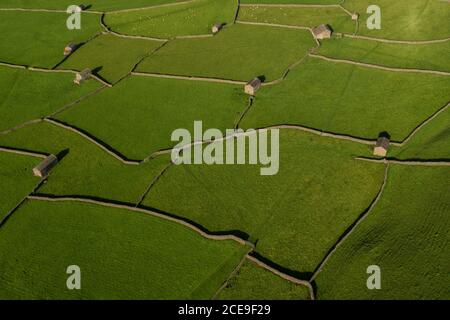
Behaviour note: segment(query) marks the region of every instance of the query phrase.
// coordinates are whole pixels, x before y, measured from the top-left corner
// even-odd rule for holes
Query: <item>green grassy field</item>
[[[427,44],[399,44],[385,43],[368,40],[345,38],[332,38],[332,40],[324,41],[318,52],[323,55],[334,58],[345,59],[390,67],[416,69],[432,70],[450,72],[450,59],[447,58],[450,54],[450,41],[441,43]]]
[[[238,20],[253,22],[279,24],[299,26],[310,27],[314,27],[323,24],[329,24],[335,32],[354,33],[356,25],[355,22],[351,20],[351,16],[340,8],[336,7],[267,7],[255,5],[250,7],[244,7],[240,8],[239,13]]]
[[[171,38],[177,36],[205,34],[210,34],[212,26],[217,23],[224,23],[229,24],[233,23],[237,8],[237,0],[198,0],[175,6],[152,8],[143,10],[109,14],[105,16],[105,23],[113,30],[122,34],[126,34],[164,38]]]
[[[113,88],[85,101],[78,106],[59,115],[58,119],[84,129],[132,159],[144,159],[155,151],[171,147],[179,142],[171,142],[171,132],[178,128],[192,128],[194,120],[202,120],[205,128],[219,128],[223,130],[233,127],[235,120],[247,105],[247,100],[242,91],[242,87],[211,83],[197,83],[189,81],[134,76],[123,81]]]
[[[260,176],[259,165],[188,165],[172,166],[151,190],[142,204],[181,216],[200,224],[212,231],[240,230],[250,236],[250,240],[257,242],[256,252],[284,267],[301,272],[311,272],[335,240],[356,217],[366,209],[380,188],[384,170],[383,166],[377,166],[353,160],[355,155],[368,155],[370,151],[369,147],[349,142],[341,142],[291,130],[282,130],[280,140],[280,166],[278,174],[271,176]]]
[[[283,279],[276,275],[258,266],[251,261],[247,260],[241,267],[236,275],[232,278],[224,289],[220,293],[217,298],[223,300],[307,300],[310,298],[308,288],[305,286],[295,284]]]
[[[32,12],[0,11],[0,29],[2,32],[0,46],[0,61],[4,62],[49,68],[53,67],[63,60],[64,56],[63,54],[65,46],[70,43],[80,44],[88,40],[97,33],[101,31],[100,20],[100,16],[91,14],[82,16],[82,28],[79,30],[71,30],[67,29],[66,22],[68,15],[64,13]]]
[[[157,41],[123,38],[109,34],[101,35],[88,43],[78,50],[63,63],[59,67],[59,69],[70,69],[81,70],[89,68],[102,77],[111,83],[116,82],[130,73],[136,64],[149,54],[159,47],[162,43]]]
[[[42,193],[58,195],[75,195],[97,197],[133,203],[137,203],[152,180],[169,162],[168,157],[161,157],[138,166],[123,164],[92,143],[74,133],[47,123],[42,123],[30,126],[5,136],[0,136],[0,146],[13,146],[24,149],[56,154],[66,154],[57,166],[53,169],[47,182],[38,191]]]
[[[0,100],[0,131],[12,128],[27,121],[47,116],[75,100],[92,92],[100,86],[98,82],[90,81],[81,86],[76,86],[73,82],[74,74],[70,73],[53,73],[35,72],[22,69],[12,68],[0,66]]]
[[[450,278],[447,268],[450,262],[448,251],[450,243],[450,222],[448,214],[450,207],[450,200],[448,196],[448,183],[450,176],[448,168],[431,168],[392,166],[390,170],[387,187],[380,202],[364,222],[344,243],[331,259],[317,279],[318,299],[450,299],[448,285]],[[366,270],[369,265],[378,265],[381,269],[381,290],[368,290],[366,286],[367,277]]]
[[[66,202],[54,203],[31,201],[22,206],[0,231],[0,266],[3,271],[0,275],[0,299],[10,298],[19,299],[196,299],[208,299],[212,296],[245,253],[246,248],[232,241],[219,241],[207,240],[194,232],[176,224],[136,212],[93,205]],[[66,268],[71,265],[78,265],[81,270],[81,290],[68,290],[66,286]]]
[[[242,0],[243,5],[244,4],[299,4],[304,5],[302,4],[311,5],[335,5],[339,4],[343,1],[341,0]]]
[[[43,159],[9,153],[1,151],[0,152],[0,221],[27,195],[32,191],[35,186],[39,183],[40,179],[32,175],[32,168],[38,164]]]
[[[370,0],[346,0],[343,6],[351,12],[356,12],[360,13],[361,22],[358,34],[374,37],[399,40],[426,40],[441,39],[450,37],[450,3],[444,1],[432,0],[399,0],[395,1],[387,0],[379,0],[375,3]],[[365,22],[371,14],[366,13],[368,7],[373,4],[379,5],[381,12],[381,29],[370,30]]]
[[[297,61],[306,54],[307,50],[315,46],[314,42],[309,31],[256,26],[234,25],[221,31],[215,37],[202,39],[181,39],[171,42],[152,56],[143,61],[138,67],[138,71],[157,73],[163,73],[179,75],[186,75],[221,78],[246,81],[258,76],[264,76],[267,81],[276,79],[282,76],[287,67]],[[269,42],[272,46],[266,46]],[[261,50],[262,46],[266,50]]]
[[[315,58],[309,58],[287,75],[286,81],[278,85],[266,87],[259,91],[253,106],[246,115],[241,124],[244,129],[279,124],[297,124],[333,132],[375,139],[380,132],[387,131],[394,140],[402,140],[420,123],[448,102],[448,89],[450,85],[450,77],[423,74],[399,73],[325,61]]]
[[[172,3],[183,1],[181,0],[132,0],[134,1],[126,0],[90,0],[88,2],[90,6],[87,10],[102,11],[121,10],[131,8],[137,8],[151,6]],[[29,8],[66,10],[70,5],[74,5],[74,1],[70,0],[2,0],[0,8]]]

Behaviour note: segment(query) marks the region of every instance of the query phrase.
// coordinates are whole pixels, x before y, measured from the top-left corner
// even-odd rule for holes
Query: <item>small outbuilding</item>
[[[352,20],[357,21],[359,18],[359,13],[355,13],[357,12],[353,13],[352,14],[351,16]]]
[[[91,76],[91,70],[89,69],[84,69],[83,71],[79,72],[77,72],[75,77],[74,82],[75,83],[79,85],[82,82],[89,79]]]
[[[244,88],[244,91],[246,94],[254,96],[261,86],[261,81],[260,79],[256,77],[247,83]]]
[[[379,137],[376,144],[374,148],[373,155],[381,157],[386,157],[390,142],[389,138],[382,136],[383,137]]]
[[[64,56],[68,56],[69,55],[75,51],[77,47],[77,45],[73,43],[71,43],[67,45],[64,50]]]
[[[219,32],[223,27],[224,24],[222,23],[216,23],[216,24],[212,26],[212,33],[215,34]]]
[[[56,156],[52,154],[47,157],[33,169],[33,172],[34,176],[41,177],[41,178],[47,176],[51,169],[57,164],[58,160]]]
[[[327,25],[323,24],[321,25],[316,27],[312,29],[312,32],[315,38],[318,39],[326,39],[331,38],[332,31],[330,27]]]

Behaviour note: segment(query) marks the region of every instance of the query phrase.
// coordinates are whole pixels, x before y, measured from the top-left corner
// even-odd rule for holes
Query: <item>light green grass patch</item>
[[[450,3],[445,1],[433,0],[398,0],[394,1],[390,0],[379,0],[375,2],[371,0],[346,0],[343,6],[351,12],[358,12],[360,15],[360,26],[358,34],[373,37],[400,40],[428,40],[441,39],[450,37]],[[381,11],[381,29],[370,30],[367,26],[367,20],[373,13],[365,13],[370,5],[376,5],[380,7]]]
[[[450,128],[448,124],[450,123],[450,107],[447,110],[440,114],[416,133],[402,148],[394,148],[390,154],[390,156],[396,157],[402,159],[450,159]]]
[[[80,86],[73,84],[74,74],[68,73],[48,73],[0,66],[0,100],[0,131],[14,127],[30,120],[37,119],[47,116],[75,100],[92,92],[99,87],[99,83],[95,81],[89,81]]]
[[[288,75],[282,83],[260,90],[252,107],[241,122],[242,128],[251,128],[279,124],[297,124],[332,132],[374,139],[382,132],[387,131],[395,141],[401,141],[419,124],[449,101],[450,77],[415,73],[393,72],[341,63],[328,62],[317,58],[308,58]]]
[[[233,23],[237,8],[237,0],[198,0],[191,2],[185,3],[173,6],[151,8],[143,10],[109,14],[105,16],[105,23],[115,31],[124,34],[155,37],[162,38],[172,38],[176,36],[207,34],[211,34],[211,29],[214,24],[219,23],[229,24]]]
[[[15,154],[0,151],[0,221],[27,195],[30,193],[40,180],[40,179],[34,176],[31,169],[38,164],[43,159]]]
[[[255,5],[253,6],[244,6],[240,8],[238,20],[243,21],[289,25],[293,26],[314,27],[323,24],[327,24],[331,26],[334,32],[354,33],[356,27],[355,22],[351,20],[351,16],[339,7],[287,7],[283,6],[277,7],[268,7]]]
[[[100,16],[91,14],[82,16],[81,20],[82,28],[79,30],[69,30],[66,25],[68,15],[64,13],[32,12],[6,11],[0,11],[0,30],[2,30],[0,45],[0,61],[9,63],[52,68],[64,59],[63,53],[65,46],[70,43],[80,44],[88,40],[97,33],[101,31]]]
[[[59,115],[59,119],[83,129],[102,140],[132,159],[144,159],[156,151],[174,146],[179,141],[171,141],[172,132],[179,128],[186,128],[193,133],[194,121],[199,120],[203,121],[204,130],[211,128],[218,128],[223,131],[233,128],[235,120],[247,105],[247,98],[243,96],[243,87],[234,85],[145,77],[133,76],[121,82],[113,88],[103,92],[83,102],[78,106]]]
[[[244,4],[285,4],[312,5],[337,5],[343,2],[341,1],[343,0],[242,0],[243,5]]]
[[[325,138],[293,130],[281,130],[279,172],[274,176],[260,176],[260,165],[186,165],[172,166],[156,183],[143,203],[149,206],[184,217],[199,224],[212,231],[239,230],[243,236],[249,235],[251,241],[257,242],[257,252],[281,266],[303,272],[311,272],[343,231],[366,209],[380,188],[384,170],[383,166],[374,166],[368,163],[352,160],[355,155],[368,155],[371,149],[367,146]]]
[[[5,136],[0,136],[0,145],[16,147],[24,149],[56,154],[62,154],[67,153],[51,172],[48,181],[39,189],[40,193],[56,195],[76,195],[102,198],[133,203],[137,203],[153,179],[168,163],[169,159],[163,156],[137,166],[124,164],[84,138],[72,132],[45,122],[26,127]]]
[[[24,204],[0,230],[0,283],[0,299],[209,299],[237,264],[247,249],[233,241],[215,241],[206,239],[183,226],[141,213],[94,205],[68,202],[56,203],[33,201]],[[69,265],[78,265],[81,270],[81,290],[67,290],[66,281],[69,276],[65,271]]]
[[[248,260],[246,260],[237,273],[232,279],[230,279],[226,287],[222,290],[218,296],[218,299],[223,300],[310,300],[309,292],[307,287],[290,282],[258,266],[254,263]]]
[[[124,9],[146,7],[150,6],[161,5],[183,1],[184,0],[132,0],[134,1],[126,0],[91,0],[87,2],[89,6],[88,10],[97,11],[103,11],[120,10]],[[1,0],[0,8],[17,8],[40,9],[48,9],[65,10],[72,5],[80,5],[72,0]]]
[[[450,41],[441,43],[427,44],[400,44],[386,43],[368,40],[345,37],[343,38],[333,38],[327,41],[324,41],[318,51],[319,53],[328,57],[351,60],[390,67],[413,69],[435,70],[438,71],[450,72]]]
[[[113,83],[119,80],[131,72],[135,65],[146,56],[163,44],[161,42],[149,40],[124,38],[109,34],[102,34],[79,49],[63,63],[58,67],[61,69],[70,69],[81,70],[89,68],[108,81]]]
[[[221,31],[215,37],[198,39],[179,39],[171,42],[152,56],[146,59],[137,67],[138,71],[156,73],[219,78],[247,81],[258,76],[264,76],[267,81],[280,78],[288,66],[300,60],[306,53],[308,49],[316,46],[309,31],[269,27],[241,25],[234,25]]]
[[[350,235],[331,258],[317,278],[318,299],[404,299],[419,300],[450,299],[450,293],[448,289],[450,278],[447,267],[450,262],[448,251],[450,244],[450,221],[448,213],[450,209],[450,199],[448,195],[450,172],[448,168],[431,168],[398,166],[392,165],[390,171],[387,186],[380,201],[364,222]],[[381,270],[381,290],[367,290],[366,281],[369,276],[365,271],[369,265],[378,265]]]

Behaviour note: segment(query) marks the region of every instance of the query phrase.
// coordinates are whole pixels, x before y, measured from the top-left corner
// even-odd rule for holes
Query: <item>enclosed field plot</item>
[[[288,25],[294,26],[313,27],[323,24],[327,24],[331,26],[334,32],[354,33],[356,26],[355,21],[352,21],[351,16],[342,9],[343,8],[333,6],[329,7],[298,7],[282,6],[276,7],[271,6],[269,7],[256,4],[252,6],[242,6],[239,11],[238,21],[242,21]]]
[[[194,1],[190,1],[171,6],[158,7],[135,11],[111,13],[105,16],[105,23],[114,31],[124,34],[155,37],[162,38],[172,38],[178,36],[200,35],[205,34],[211,34],[212,26],[218,23],[227,25],[233,23],[236,13],[238,5],[238,0],[198,0]]]
[[[22,206],[0,230],[0,297],[11,299],[207,299],[211,297],[238,263],[248,248],[231,241],[217,241],[205,239],[196,233],[180,225],[138,212],[95,205],[70,202],[53,203],[42,201],[29,201]],[[69,276],[66,272],[67,268],[73,265],[79,266],[81,273],[81,290],[68,290],[66,283]]]
[[[450,72],[450,41],[427,44],[409,44],[389,43],[345,37],[343,38],[334,38],[323,42],[318,52],[325,56],[340,59],[345,59],[372,64],[397,68],[432,70]]]
[[[450,263],[449,251],[450,245],[450,221],[449,217],[450,201],[448,194],[450,172],[448,168],[435,168],[391,166],[387,186],[380,201],[364,222],[350,235],[331,258],[317,278],[318,299],[450,299],[450,293],[448,289],[450,278],[447,267]],[[381,290],[369,290],[365,284],[369,275],[365,272],[370,265],[379,265],[381,272]]]
[[[283,267],[306,273],[312,272],[327,251],[345,229],[368,207],[380,188],[384,173],[384,165],[377,166],[352,159],[357,155],[369,154],[370,147],[363,145],[315,136],[294,130],[280,131],[279,170],[277,174],[269,176],[261,176],[259,165],[184,165],[172,166],[156,183],[144,201],[144,205],[162,210],[189,219],[212,231],[224,231],[233,230],[243,237],[248,237],[257,244],[256,251],[264,257]],[[277,162],[273,161],[274,169]]]
[[[392,72],[348,64],[324,61],[317,58],[309,58],[287,75],[289,76],[281,83],[274,86],[266,87],[259,91],[252,107],[241,122],[242,128],[250,128],[281,124],[297,124],[332,132],[367,138],[376,139],[381,132],[387,131],[391,136],[392,140],[401,141],[422,122],[446,104],[450,97],[450,77],[445,76],[415,73]]]
[[[291,4],[298,5],[338,5],[343,2],[341,1],[343,0],[242,0],[243,5],[244,4],[284,4],[293,5]]]
[[[213,37],[197,39],[177,39],[170,43],[153,55],[145,60],[138,66],[137,70],[145,72],[192,76],[199,76],[247,81],[260,76],[267,81],[273,80],[281,77],[288,66],[296,62],[306,54],[308,49],[316,46],[309,31],[288,29],[262,26],[234,25],[223,30]]]
[[[80,98],[87,95],[100,87],[99,83],[94,81],[90,81],[80,87],[76,86],[73,82],[74,74],[70,73],[50,73],[14,68],[0,66],[0,107],[0,132],[14,127],[31,120],[38,119],[51,114]]]
[[[0,136],[0,145],[55,154],[59,154],[63,158],[51,172],[48,181],[39,189],[40,193],[55,195],[74,195],[103,198],[132,203],[138,202],[153,179],[169,163],[169,158],[161,157],[139,165],[124,164],[85,138],[64,128],[60,128],[50,123],[45,122],[26,127],[5,136]]]
[[[91,14],[82,16],[82,29],[69,30],[66,25],[68,15],[64,13],[48,12],[1,11],[0,12],[0,30],[2,30],[0,38],[0,61],[9,63],[27,65],[48,68],[52,68],[62,61],[64,57],[63,53],[66,46],[70,43],[80,45],[101,31],[100,19],[100,15]]]
[[[119,10],[152,6],[159,5],[164,5],[179,2],[184,0],[108,0],[89,0],[87,10],[96,11],[104,11]],[[16,8],[39,9],[47,9],[66,10],[69,6],[74,5],[74,1],[72,0],[1,0],[0,8]],[[75,2],[76,6],[79,4]]]
[[[103,34],[94,39],[79,49],[63,63],[59,67],[59,69],[69,69],[82,70],[89,67],[93,72],[111,83],[116,82],[131,72],[135,65],[139,62],[146,56],[162,45],[162,42],[149,40],[124,38],[109,34]]]
[[[379,0],[375,3],[370,0],[346,0],[343,6],[351,12],[359,12],[361,21],[358,34],[373,37],[400,40],[428,40],[441,39],[450,37],[450,3],[447,1],[431,0],[399,0],[395,1],[387,0]],[[370,5],[377,5],[381,10],[381,22],[380,29],[369,29],[366,22],[373,12],[367,13],[368,9]]]
[[[85,101],[76,107],[59,115],[59,119],[87,131],[98,138],[132,159],[144,159],[156,151],[172,147],[177,144],[179,140],[171,141],[172,132],[179,128],[187,128],[193,136],[194,121],[201,120],[205,129],[218,128],[224,131],[233,128],[235,120],[247,105],[247,100],[242,91],[242,87],[234,85],[133,76],[119,83],[113,88],[103,92]]]
[[[33,176],[32,172],[32,168],[38,164],[43,159],[39,158],[14,154],[5,152],[0,150],[0,221],[17,205],[21,202],[23,198],[29,194],[39,182],[39,178]]]
[[[223,300],[306,300],[310,299],[308,288],[305,286],[293,283],[286,280],[257,265],[249,260],[246,260],[234,277],[230,279],[225,288],[218,294],[217,298]]]
[[[450,159],[450,130],[449,126],[450,120],[450,106],[442,113],[441,113],[413,136],[403,147],[394,149],[391,155],[397,158],[404,159]]]

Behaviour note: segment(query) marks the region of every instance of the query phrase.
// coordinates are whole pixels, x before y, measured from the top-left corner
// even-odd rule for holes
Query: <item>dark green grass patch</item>
[[[450,263],[448,248],[450,247],[450,221],[449,217],[450,201],[448,194],[450,172],[448,168],[435,168],[391,166],[387,186],[380,201],[367,218],[343,244],[325,266],[317,279],[318,299],[450,299],[450,293],[448,289],[450,278],[447,267]],[[381,270],[381,290],[368,290],[366,284],[368,276],[366,270],[369,265],[378,265]]]
[[[93,205],[67,202],[55,203],[32,201],[24,204],[0,230],[0,299],[19,299],[209,299],[237,264],[245,252],[246,248],[232,241],[217,241],[209,240],[182,226],[137,212]],[[65,271],[69,265],[78,265],[81,270],[81,290],[67,290],[66,281],[69,276]]]
[[[116,13],[109,14],[105,16],[105,23],[113,30],[123,34],[146,36],[162,38],[171,38],[177,36],[205,34],[210,34],[212,26],[217,23],[229,24],[233,23],[237,8],[237,0],[199,0],[173,6],[151,8],[144,10]]]
[[[27,195],[30,193],[40,180],[32,175],[32,168],[38,164],[43,159],[26,156],[8,153],[0,151],[0,221]]]
[[[343,134],[376,139],[380,132],[387,131],[393,140],[401,141],[419,124],[449,101],[450,77],[425,74],[393,72],[346,64],[329,62],[314,58],[309,58],[287,75],[289,76],[281,83],[270,87],[266,87],[259,91],[253,106],[246,115],[241,124],[243,128],[260,127],[277,124],[297,124]]]
[[[69,30],[66,25],[66,21],[69,16],[64,13],[32,12],[10,11],[0,11],[0,27],[1,33],[0,40],[0,61],[9,63],[52,68],[64,59],[63,53],[65,46],[70,43],[80,44],[88,40],[97,33],[101,31],[100,16],[91,14],[81,16],[81,30]]]
[[[70,73],[47,73],[0,66],[0,131],[8,129],[30,120],[41,118],[49,115],[64,106],[93,91],[101,85],[95,81],[89,81],[80,86],[73,84],[74,74]]]
[[[198,39],[179,39],[172,42],[144,61],[138,67],[138,71],[168,74],[222,78],[246,81],[258,76],[264,76],[267,81],[280,78],[287,67],[297,61],[306,54],[307,50],[315,46],[313,39],[309,31],[260,26],[234,25],[221,31],[215,37]]]
[[[396,44],[344,37],[345,38],[333,38],[328,41],[324,41],[319,49],[319,53],[328,57],[341,59],[345,59],[390,67],[416,69],[434,70],[439,71],[450,72],[450,41],[441,43],[427,44]]]
[[[412,1],[408,0],[379,0],[375,3],[370,0],[346,0],[343,6],[350,11],[360,13],[360,26],[358,34],[373,37],[401,40],[426,40],[441,39],[450,37],[450,3],[444,1],[416,0]],[[381,11],[381,29],[370,30],[367,26],[367,20],[373,13],[365,13],[370,5],[376,5],[380,7]]]
[[[268,23],[290,25],[296,26],[313,27],[323,24],[327,24],[331,26],[334,32],[354,33],[356,27],[355,22],[351,20],[351,16],[340,8],[336,7],[286,7],[282,6],[278,7],[267,7],[255,5],[253,6],[245,6],[240,8],[238,20],[263,23]]]
[[[103,92],[85,101],[76,107],[61,114],[58,118],[75,126],[82,128],[120,151],[129,157],[135,159],[143,159],[158,150],[174,146],[177,142],[171,142],[171,133],[178,128],[188,128],[192,133],[194,120],[202,120],[205,130],[211,128],[218,128],[222,130],[233,128],[235,120],[246,107],[247,101],[241,86],[168,79],[162,79],[134,76],[123,81],[113,88]]]
[[[324,138],[292,130],[282,130],[280,140],[280,165],[278,174],[270,176],[261,176],[259,165],[186,165],[172,166],[154,186],[144,201],[146,205],[190,219],[212,231],[238,230],[250,236],[250,240],[257,242],[257,252],[265,257],[286,268],[303,272],[311,272],[316,266],[336,239],[370,203],[380,188],[384,170],[383,166],[375,166],[371,164],[353,160],[353,156],[369,154],[370,148],[366,146]]]
[[[248,260],[242,265],[237,274],[228,282],[227,287],[222,290],[218,296],[218,299],[225,300],[309,300],[309,292],[307,287],[290,282],[258,266],[254,263]]]
[[[61,69],[70,69],[81,70],[89,68],[108,81],[113,83],[119,80],[131,72],[135,65],[147,55],[163,44],[157,41],[138,39],[121,38],[111,34],[105,34],[99,36],[82,47],[78,50],[63,63],[58,67]]]
[[[57,154],[65,155],[60,162],[52,171],[47,182],[40,188],[38,192],[57,195],[77,195],[103,198],[134,203],[138,202],[152,180],[167,164],[169,159],[165,157],[160,157],[138,166],[123,164],[92,143],[75,133],[48,123],[39,123],[39,124],[26,127],[20,130],[5,136],[0,136],[0,145]]]

